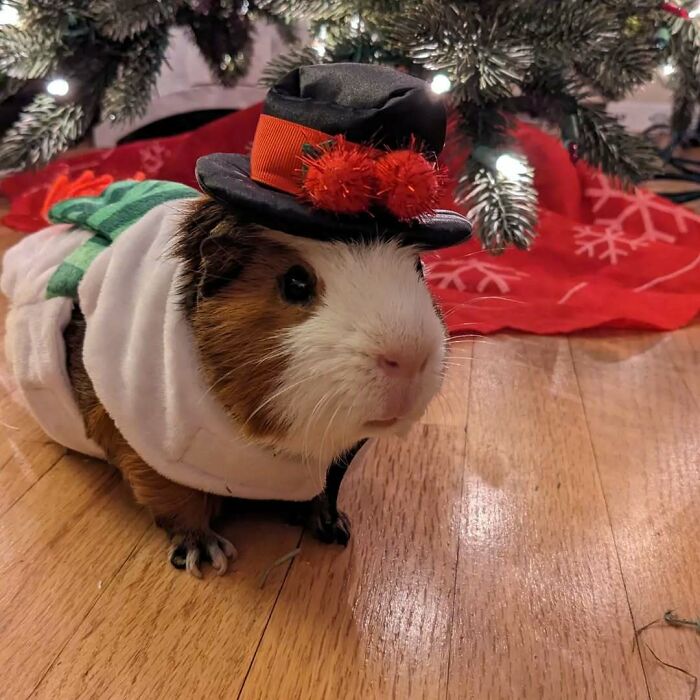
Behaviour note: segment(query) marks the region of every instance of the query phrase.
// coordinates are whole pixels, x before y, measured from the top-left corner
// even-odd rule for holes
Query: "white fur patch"
[[[400,418],[391,428],[396,432],[405,431],[407,425],[419,418],[441,385],[446,341],[444,327],[436,312],[430,295],[417,270],[417,250],[391,242],[356,244],[319,242],[271,232],[272,237],[299,251],[321,282],[324,289],[320,304],[312,317],[284,334],[282,342],[293,358],[281,380],[279,400],[275,402],[275,411],[293,425],[284,447],[305,455],[325,468],[329,460],[362,438],[386,432],[385,428],[367,427],[369,421]],[[379,367],[378,359],[380,355],[413,359],[425,369],[409,377],[391,377]],[[397,405],[402,407],[398,416],[390,415]]]

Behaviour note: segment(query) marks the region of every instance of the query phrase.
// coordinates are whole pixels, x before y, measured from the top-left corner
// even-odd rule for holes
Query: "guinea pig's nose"
[[[428,359],[428,354],[406,353],[393,352],[378,355],[377,359],[377,363],[381,370],[390,377],[403,378],[410,378],[423,371],[427,365]]]

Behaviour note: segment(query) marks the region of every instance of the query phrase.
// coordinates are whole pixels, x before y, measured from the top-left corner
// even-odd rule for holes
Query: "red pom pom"
[[[371,205],[376,184],[375,177],[375,164],[369,152],[360,146],[348,143],[343,137],[338,137],[334,144],[317,157],[305,157],[303,161],[307,170],[302,186],[306,195],[314,206],[341,214],[355,214],[367,211]]]
[[[408,221],[434,212],[440,201],[444,179],[436,165],[430,162],[421,154],[413,150],[400,150],[388,153],[380,158],[376,165],[379,194],[385,207],[395,216],[402,221]]]

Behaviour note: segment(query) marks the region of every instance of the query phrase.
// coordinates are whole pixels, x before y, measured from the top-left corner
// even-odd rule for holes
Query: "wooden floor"
[[[106,465],[70,454],[48,441],[15,402],[3,367],[0,412],[0,698],[232,698],[291,699],[342,698],[567,699],[574,698],[683,700],[691,697],[692,681],[656,658],[700,675],[700,633],[660,625],[645,632],[641,648],[632,649],[633,631],[672,608],[685,617],[700,617],[700,325],[672,334],[594,334],[568,339],[508,335],[457,342],[446,390],[406,441],[382,440],[370,446],[345,483],[341,501],[354,522],[353,540],[347,549],[324,546],[268,509],[249,509],[222,528],[239,548],[240,558],[225,577],[196,580],[172,569],[165,561],[166,538],[133,503],[117,475]],[[261,589],[260,575],[271,563],[299,545],[301,554],[273,570]],[[0,240],[4,248],[19,237],[3,231]]]

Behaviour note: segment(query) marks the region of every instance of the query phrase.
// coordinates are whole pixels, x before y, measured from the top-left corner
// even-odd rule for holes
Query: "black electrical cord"
[[[700,185],[700,159],[677,156],[672,155],[678,146],[692,147],[700,145],[700,122],[695,130],[686,136],[681,136],[673,133],[668,146],[658,151],[661,158],[666,166],[666,171],[657,175],[654,179],[672,181],[687,182]],[[678,204],[685,204],[700,199],[700,189],[695,189],[682,192],[657,192],[658,195]],[[663,124],[656,124],[646,129],[643,133],[648,137],[670,131],[668,126]]]

